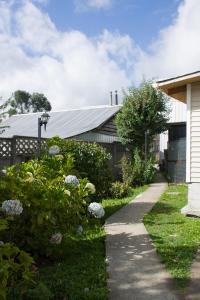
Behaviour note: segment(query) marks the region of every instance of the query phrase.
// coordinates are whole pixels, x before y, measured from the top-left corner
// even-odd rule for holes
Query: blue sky
[[[81,31],[92,37],[99,35],[104,29],[111,31],[118,31],[122,34],[129,34],[141,48],[146,48],[155,39],[161,29],[166,27],[171,23],[177,12],[177,7],[181,1],[177,0],[119,0],[113,1],[109,7],[99,9],[97,8],[86,8],[81,10],[76,8],[76,1],[70,0],[50,0],[43,6],[43,10],[47,12],[59,29],[64,31],[73,29]],[[83,4],[84,0],[80,0]]]
[[[16,89],[22,89],[31,92],[43,92],[51,102],[54,110],[66,109],[73,107],[108,104],[110,91],[118,90],[121,98],[123,91],[134,85],[138,85],[143,78],[149,79],[164,78],[200,70],[199,50],[200,46],[200,20],[199,16],[200,6],[200,0],[0,0],[0,74],[1,80],[0,95],[5,101]]]

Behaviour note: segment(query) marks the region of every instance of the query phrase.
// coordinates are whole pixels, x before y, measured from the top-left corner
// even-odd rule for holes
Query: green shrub
[[[41,282],[34,288],[33,289],[29,289],[25,295],[24,300],[48,300],[53,299],[53,296],[49,289]]]
[[[33,260],[29,254],[21,250],[13,244],[9,243],[5,243],[2,241],[0,241],[0,295],[0,299],[7,299],[7,296],[10,289],[17,288],[20,294],[21,295],[26,292],[29,286],[33,281],[34,274],[31,271],[31,265],[33,264]],[[1,215],[0,224],[0,232],[5,231],[8,227],[8,221],[4,218],[3,220],[3,215]]]
[[[134,149],[133,157],[132,161],[129,161],[125,155],[122,159],[122,170],[123,182],[124,182],[131,186],[136,186],[150,183],[152,182],[155,175],[156,171],[154,167],[155,162],[153,158],[154,157],[151,157],[146,160],[144,160],[141,154],[138,149]]]
[[[85,177],[95,185],[96,189],[96,197],[101,198],[108,195],[111,184],[113,180],[111,171],[109,165],[109,161],[111,158],[111,154],[107,153],[105,149],[99,145],[95,143],[90,143],[82,142],[71,140],[65,140],[58,137],[54,137],[47,142],[49,146],[53,145],[57,145],[60,147],[62,155],[71,154],[74,160],[74,167],[79,173],[80,177],[85,178]]]
[[[132,166],[131,161],[127,158],[128,157],[124,155],[121,160],[122,174],[122,178],[124,183],[126,183],[130,186],[133,186],[132,170]]]
[[[129,183],[124,183],[117,181],[113,183],[112,182],[112,186],[110,190],[111,194],[112,197],[115,198],[123,198],[127,196],[129,194],[130,188],[128,184]]]
[[[35,256],[42,255],[46,256],[51,255],[56,251],[62,251],[62,247],[59,246],[62,240],[62,236],[73,233],[79,225],[88,222],[87,212],[87,208],[90,201],[89,196],[91,192],[85,185],[89,182],[85,179],[80,179],[78,185],[65,182],[65,176],[76,172],[73,168],[73,158],[69,155],[62,156],[60,155],[45,155],[40,161],[34,160],[19,165],[13,166],[7,169],[7,175],[2,177],[0,183],[0,204],[8,199],[19,199],[24,211],[15,217],[15,222],[10,222],[10,227],[2,237],[7,241],[13,241],[19,247]]]

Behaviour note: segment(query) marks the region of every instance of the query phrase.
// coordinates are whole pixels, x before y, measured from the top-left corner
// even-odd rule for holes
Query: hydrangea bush
[[[63,240],[72,235],[78,236],[84,233],[84,228],[87,227],[87,223],[96,224],[105,214],[103,207],[99,203],[90,201],[96,198],[96,188],[92,181],[93,165],[95,160],[95,168],[99,170],[94,174],[94,179],[105,171],[103,167],[108,158],[107,154],[96,146],[92,150],[86,158],[86,149],[90,150],[90,146],[83,146],[84,150],[79,153],[81,159],[86,159],[87,172],[83,173],[81,167],[76,170],[78,163],[73,155],[55,143],[49,146],[49,151],[39,160],[34,160],[7,168],[5,171],[0,173],[0,277],[0,299],[6,299],[8,290],[17,287],[22,299],[22,295],[26,290],[30,283],[34,286],[32,283],[33,273],[31,267],[33,263],[33,257],[35,262],[40,258],[51,256],[51,259],[65,252],[62,247]],[[86,174],[90,174],[91,182],[84,178]],[[97,153],[101,153],[101,158],[97,160]],[[104,189],[106,183],[102,181],[102,189]]]
[[[7,295],[10,289],[17,288],[22,296],[33,282],[34,276],[34,272],[31,271],[31,267],[33,263],[33,259],[29,254],[24,251],[20,250],[17,246],[12,243],[7,243],[1,240],[0,243],[0,299],[7,299]],[[9,225],[8,218],[2,213],[0,220],[0,233],[8,229],[8,223]],[[14,222],[13,217],[17,214],[12,214],[12,221]]]
[[[0,187],[0,201],[2,214],[11,217],[15,216],[15,222],[10,224],[10,229],[5,233],[0,235],[0,240],[10,241],[11,239],[21,248],[34,255],[51,255],[62,242],[64,236],[73,233],[80,224],[84,224],[88,222],[88,206],[91,201],[90,196],[95,190],[94,185],[90,183],[85,179],[78,178],[78,173],[74,168],[72,155],[65,155],[62,160],[57,154],[60,150],[54,146],[51,150],[51,154],[46,154],[41,160],[34,160],[18,165],[7,168],[6,176],[1,176]]]
[[[57,145],[59,148],[59,155],[61,155],[65,158],[69,154],[73,156],[75,169],[79,172],[79,176],[82,178],[88,178],[88,180],[94,184],[96,190],[95,197],[95,201],[109,195],[109,191],[113,180],[111,170],[109,166],[109,162],[112,156],[101,146],[97,144],[93,143],[89,143],[63,139],[56,137],[49,140],[48,139],[48,143],[50,147]]]

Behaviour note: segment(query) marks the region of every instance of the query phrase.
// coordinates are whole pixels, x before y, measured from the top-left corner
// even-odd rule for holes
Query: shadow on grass
[[[104,240],[105,238],[103,232],[97,228],[95,236],[89,233],[79,238],[72,238],[64,241],[62,248],[63,252],[54,263],[46,267],[40,268],[39,275],[39,281],[44,283],[53,295],[52,299],[61,300],[65,299],[69,300],[80,299],[86,300],[87,299],[91,300],[95,299],[99,300],[103,300],[107,299],[107,286],[106,282],[107,278],[105,258],[105,245]]]
[[[176,245],[176,241],[175,239],[174,243],[166,244],[166,241],[161,237],[157,235],[153,235],[151,234],[150,236],[152,240],[156,247],[158,253],[162,262],[164,263],[166,267],[171,273],[176,282],[176,286],[179,288],[185,288],[188,286],[190,278],[190,269],[192,261],[194,258],[197,252],[198,248],[197,244],[189,245],[180,244]]]
[[[170,213],[177,212],[177,207],[172,204],[174,203],[170,204],[169,204],[165,202],[158,202],[154,207],[153,211],[149,214],[155,214],[162,213],[166,214]]]

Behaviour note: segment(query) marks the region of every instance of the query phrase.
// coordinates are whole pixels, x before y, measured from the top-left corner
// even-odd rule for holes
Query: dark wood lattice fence
[[[30,137],[15,136],[12,138],[0,138],[0,167],[1,169],[6,166],[11,165],[29,160],[29,159],[37,156],[38,150],[38,140],[39,139]],[[41,143],[41,148],[42,150],[46,150],[47,145],[46,144],[46,140],[42,138]]]

